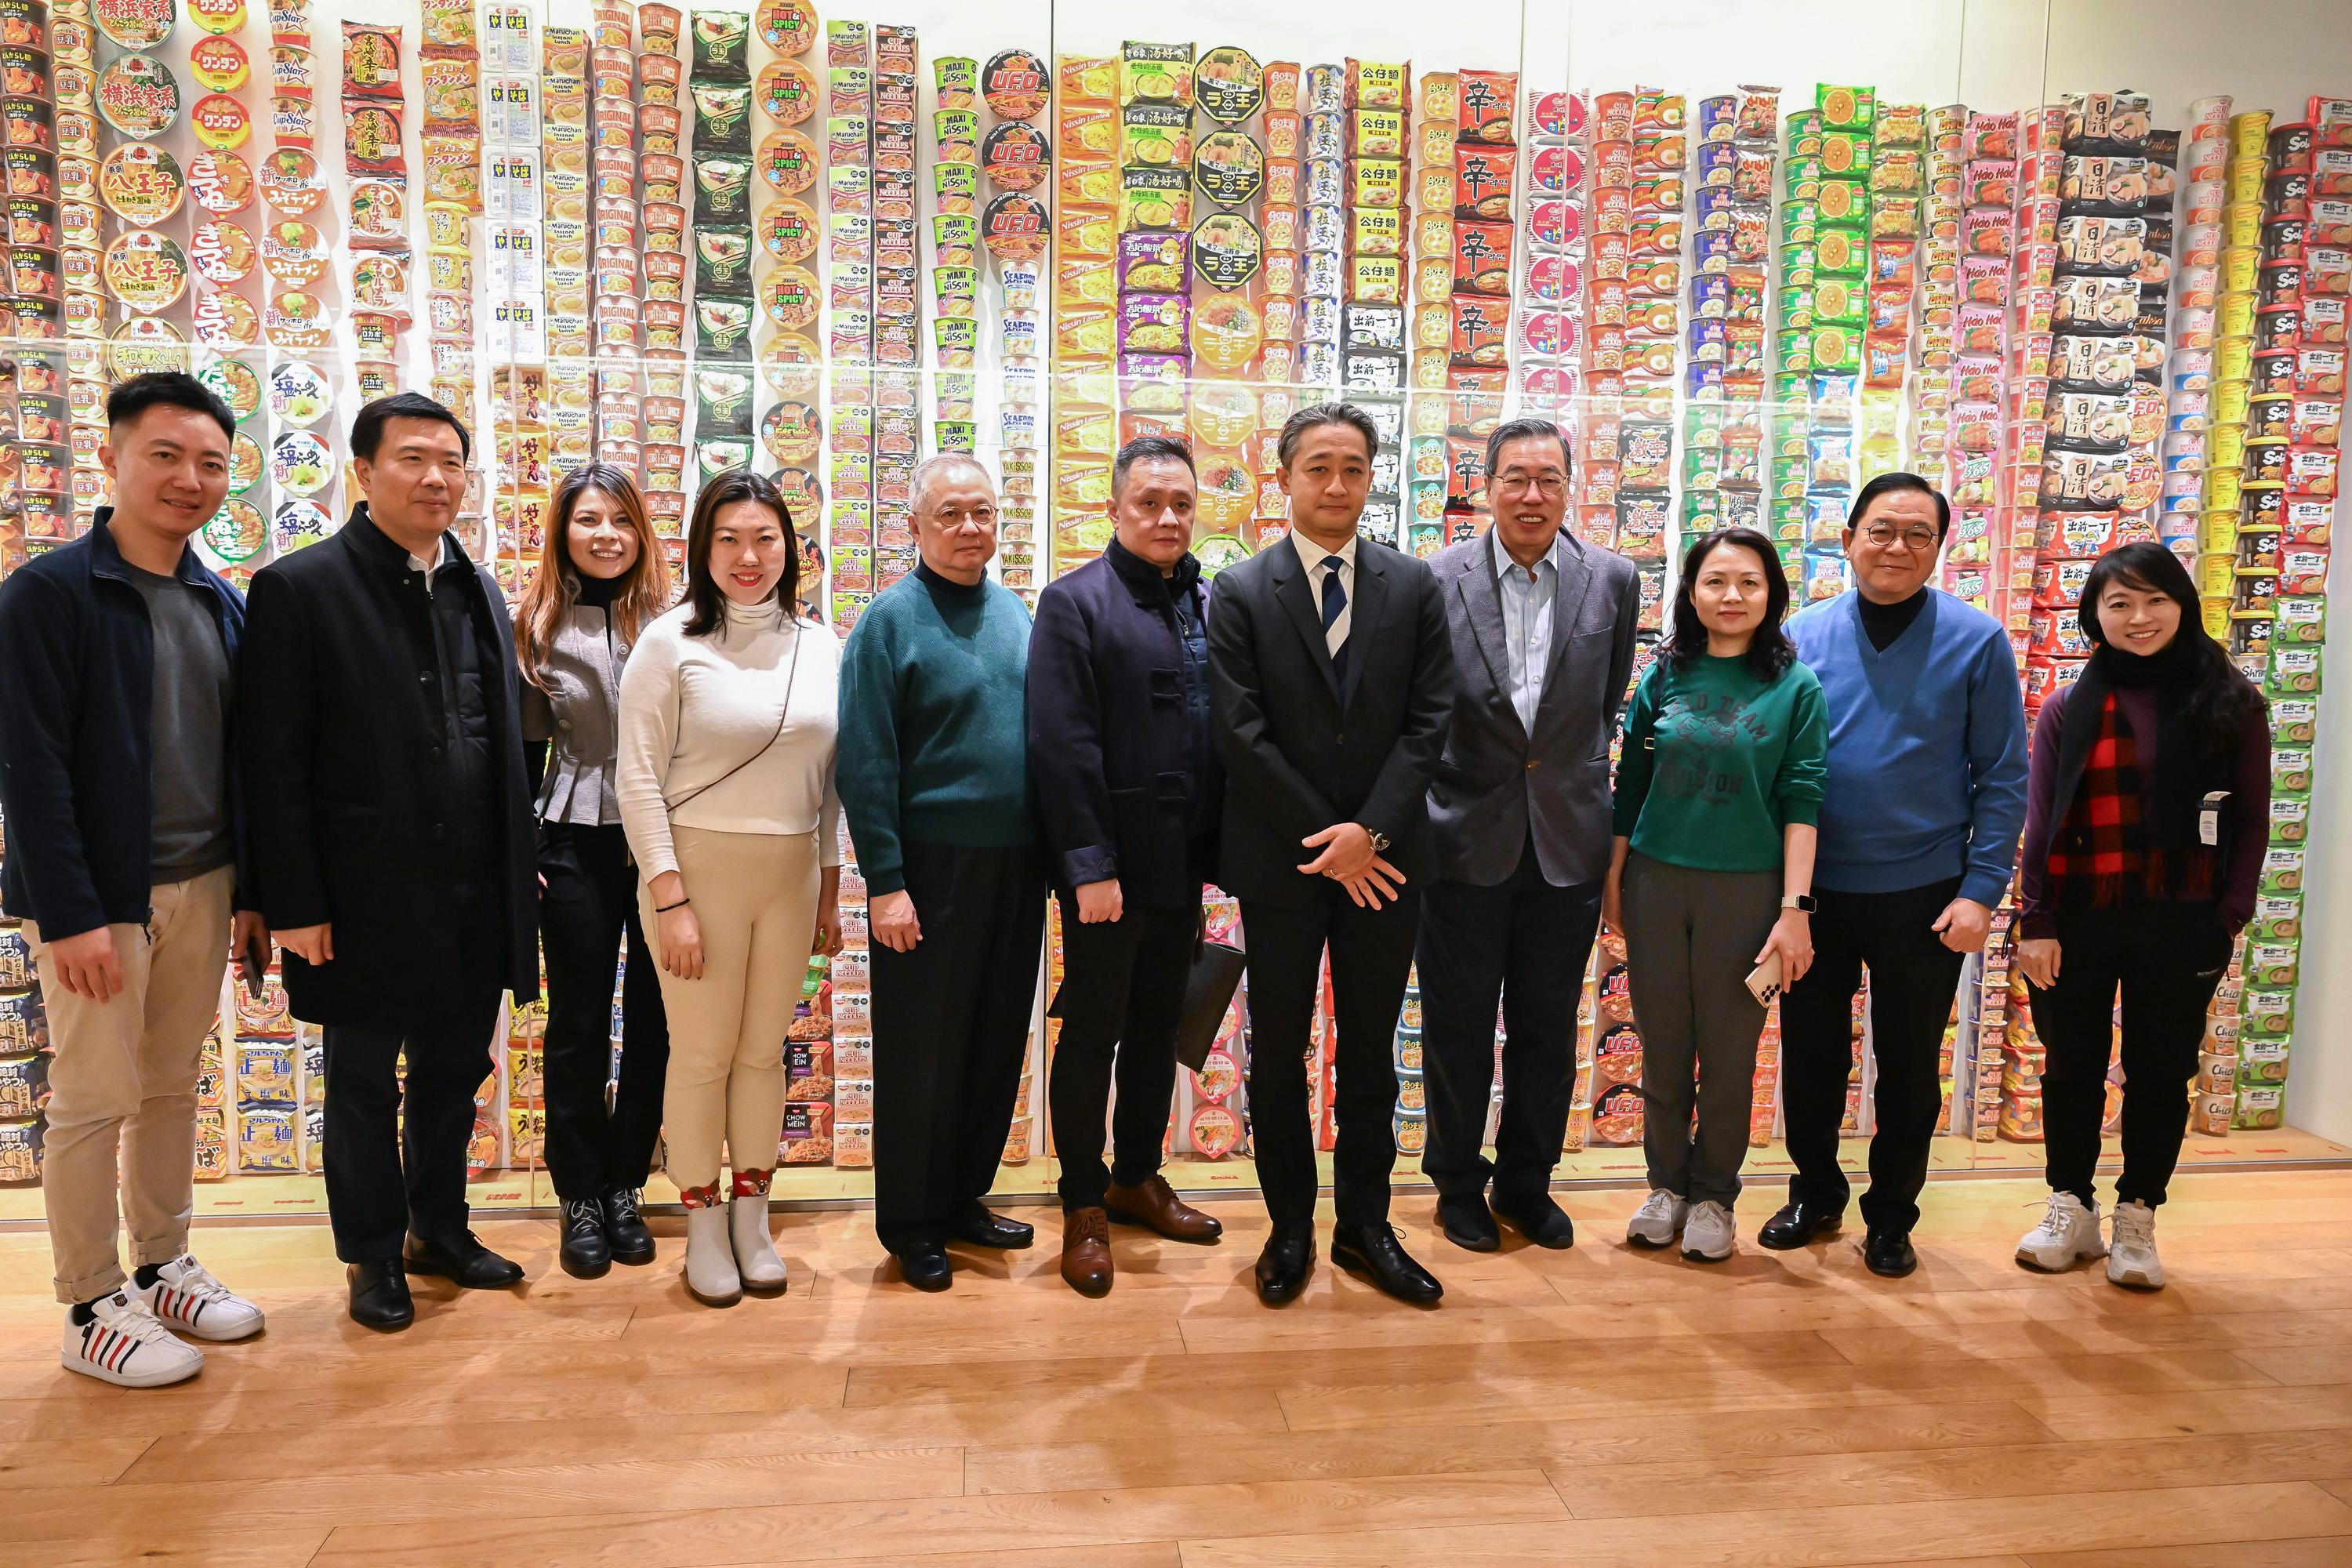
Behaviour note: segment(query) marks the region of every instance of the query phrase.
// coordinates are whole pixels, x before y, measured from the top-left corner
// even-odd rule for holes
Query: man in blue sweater
[[[1796,1249],[1838,1227],[1850,1187],[1839,1165],[1839,1131],[1851,1068],[1851,1007],[1868,967],[1876,1122],[1869,1153],[1870,1188],[1862,1199],[1865,1264],[1879,1275],[1903,1277],[1916,1266],[1909,1238],[1942,1105],[1937,1057],[1965,956],[1984,947],[1991,911],[2007,888],[2025,814],[2027,736],[2014,654],[1999,622],[1927,584],[1950,521],[1947,499],[1918,475],[1896,471],[1872,479],[1857,496],[1843,539],[1857,590],[1793,616],[1788,630],[1823,689],[1831,721],[1827,792],[1821,809],[1813,968],[1781,998],[1783,1092],[1786,1146],[1796,1167],[1787,1204],[1760,1230],[1764,1247]]]
[[[996,549],[997,505],[989,474],[967,456],[930,458],[916,472],[914,518],[920,560],[915,571],[877,596],[852,631],[842,658],[837,784],[869,897],[875,1058],[876,1230],[910,1286],[938,1291],[952,1283],[945,1245],[951,1238],[991,1248],[1030,1246],[1033,1226],[996,1216],[982,1201],[996,1177],[1021,1081],[1038,976],[1047,883],[1026,748],[1026,669],[1031,616],[1018,596],[985,574]]]

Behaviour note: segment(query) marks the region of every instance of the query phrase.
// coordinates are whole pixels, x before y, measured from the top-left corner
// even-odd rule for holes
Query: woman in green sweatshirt
[[[1810,893],[1828,731],[1822,691],[1782,631],[1789,588],[1772,544],[1756,531],[1735,527],[1706,534],[1684,557],[1669,638],[1628,706],[1615,792],[1613,854],[1603,896],[1603,918],[1626,937],[1631,999],[1643,1049],[1644,1150],[1652,1192],[1627,1228],[1633,1244],[1664,1248],[1680,1236],[1686,1258],[1720,1262],[1735,1250],[1733,1215],[1748,1140],[1756,1047],[1766,1009],[1746,983],[1755,966],[1778,987],[1794,982],[1811,963]]]

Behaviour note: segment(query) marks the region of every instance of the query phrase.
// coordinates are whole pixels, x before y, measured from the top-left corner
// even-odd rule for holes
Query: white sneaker
[[[1732,1257],[1736,1247],[1736,1226],[1730,1211],[1714,1201],[1704,1201],[1691,1207],[1683,1232],[1683,1257],[1692,1261],[1718,1262]]]
[[[1672,1246],[1689,1211],[1689,1206],[1682,1198],[1665,1189],[1654,1189],[1628,1222],[1627,1239],[1631,1244],[1651,1248],[1664,1248]]]
[[[733,1306],[741,1297],[741,1281],[730,1233],[730,1209],[714,1205],[688,1209],[688,1243],[684,1276],[688,1292],[704,1304],[716,1307]]]
[[[160,1268],[156,1284],[142,1289],[134,1286],[131,1292],[142,1299],[149,1310],[170,1329],[214,1342],[242,1341],[262,1331],[265,1316],[257,1307],[230,1291],[191,1256],[185,1254]]]
[[[61,1364],[68,1370],[123,1387],[156,1387],[180,1383],[196,1375],[205,1364],[202,1351],[175,1338],[138,1295],[119,1291],[94,1303],[89,1323],[77,1323],[68,1310],[62,1339]]]
[[[2063,1191],[2052,1193],[2044,1217],[2036,1228],[2019,1242],[2014,1257],[2021,1265],[2045,1272],[2061,1272],[2080,1261],[2099,1258],[2108,1252],[2100,1232],[2099,1212],[2095,1205],[2086,1207],[2074,1194]]]
[[[2155,1243],[2155,1212],[2145,1204],[2136,1201],[2118,1205],[2112,1210],[2112,1243],[2108,1255],[2106,1275],[2111,1283],[2120,1286],[2153,1290],[2163,1288],[2166,1279]]]
[[[730,1199],[729,1218],[732,1253],[743,1289],[780,1293],[787,1288],[787,1268],[773,1248],[766,1195],[734,1196]]]

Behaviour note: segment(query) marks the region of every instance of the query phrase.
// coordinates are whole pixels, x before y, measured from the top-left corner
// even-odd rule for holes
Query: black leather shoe
[[[1505,1197],[1498,1194],[1493,1202],[1493,1213],[1535,1245],[1552,1249],[1570,1248],[1574,1242],[1573,1222],[1549,1195],[1540,1194],[1529,1198]]]
[[[1340,1267],[1369,1278],[1377,1287],[1396,1299],[1415,1305],[1434,1305],[1443,1296],[1443,1285],[1404,1252],[1392,1227],[1385,1223],[1369,1226],[1334,1226],[1332,1260]]]
[[[606,1194],[604,1200],[604,1237],[613,1261],[636,1267],[653,1262],[656,1255],[656,1243],[641,1215],[639,1191],[627,1189],[616,1189]]]
[[[520,1267],[485,1247],[468,1229],[450,1237],[431,1239],[411,1235],[403,1262],[406,1272],[451,1279],[462,1288],[482,1289],[508,1288],[520,1283],[525,1276]]]
[[[1888,1278],[1903,1278],[1912,1273],[1917,1266],[1917,1260],[1907,1233],[1873,1229],[1867,1232],[1863,1251],[1865,1266],[1874,1274]]]
[[[1500,1237],[1494,1216],[1481,1194],[1440,1197],[1435,1213],[1443,1234],[1454,1245],[1475,1252],[1493,1252],[1500,1247]]]
[[[601,1278],[610,1270],[612,1256],[605,1232],[605,1217],[601,1199],[569,1200],[564,1203],[559,1264],[568,1275],[583,1279]]]
[[[1777,1250],[1799,1249],[1840,1229],[1843,1211],[1831,1211],[1798,1201],[1782,1205],[1759,1229],[1757,1239],[1763,1247]]]
[[[1031,1224],[1002,1217],[984,1205],[975,1204],[958,1217],[953,1226],[953,1236],[970,1244],[984,1247],[1014,1249],[1029,1247],[1034,1242],[1034,1229]]]
[[[391,1259],[349,1266],[350,1317],[363,1327],[387,1332],[405,1329],[415,1321],[414,1305],[400,1259]]]
[[[1310,1224],[1286,1226],[1277,1226],[1269,1236],[1255,1268],[1255,1286],[1261,1301],[1269,1306],[1282,1306],[1300,1296],[1312,1272],[1317,1252]]]
[[[906,1253],[894,1254],[903,1279],[912,1288],[929,1292],[944,1291],[951,1288],[952,1266],[943,1247],[934,1246]]]

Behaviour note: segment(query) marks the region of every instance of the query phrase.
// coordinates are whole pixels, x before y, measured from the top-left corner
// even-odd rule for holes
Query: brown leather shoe
[[[1147,1227],[1166,1238],[1192,1243],[1213,1243],[1223,1236],[1221,1221],[1180,1201],[1164,1177],[1156,1173],[1137,1187],[1110,1186],[1106,1193],[1105,1208],[1109,1218]]]
[[[1108,1294],[1115,1279],[1107,1215],[1102,1208],[1084,1208],[1065,1213],[1065,1239],[1060,1266],[1062,1279],[1080,1294],[1093,1299]]]

